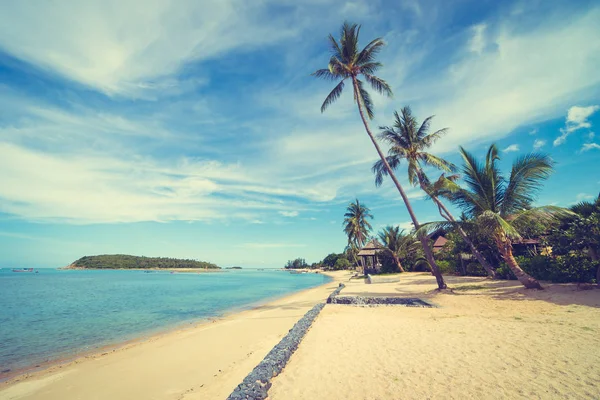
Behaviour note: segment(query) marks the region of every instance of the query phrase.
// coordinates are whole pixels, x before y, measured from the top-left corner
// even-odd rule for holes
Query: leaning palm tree
[[[346,22],[342,25],[339,43],[330,33],[329,40],[332,53],[329,61],[328,68],[317,70],[312,74],[316,77],[339,82],[325,99],[321,107],[321,113],[340,97],[347,81],[352,85],[354,98],[356,104],[365,129],[386,169],[399,192],[406,206],[415,227],[419,228],[419,223],[406,194],[395,176],[375,138],[369,127],[367,119],[371,119],[375,116],[371,98],[360,77],[363,77],[376,92],[392,97],[392,90],[386,81],[374,75],[383,65],[375,60],[377,55],[384,46],[384,42],[380,37],[373,40],[360,51],[358,44],[360,29],[359,25]],[[424,237],[421,241],[427,259],[437,280],[438,288],[445,289],[446,285],[435,261],[428,240]]]
[[[419,125],[409,106],[405,106],[400,113],[394,112],[395,119],[393,127],[386,126],[380,127],[381,131],[379,137],[391,146],[388,152],[387,162],[394,170],[401,164],[402,160],[406,160],[408,167],[408,178],[412,185],[420,187],[436,205],[441,216],[449,222],[455,223],[457,221],[445,205],[431,189],[431,182],[423,170],[423,166],[429,166],[447,172],[455,171],[456,167],[451,163],[426,151],[447,132],[447,127],[429,134],[429,128],[433,116],[428,117]],[[477,249],[461,226],[457,224],[455,228],[463,239],[467,243],[473,254],[491,277],[496,278],[496,272]],[[372,170],[375,174],[375,180],[376,186],[380,186],[387,171],[381,160],[373,165]]]
[[[556,222],[558,218],[570,214],[568,210],[553,206],[531,207],[542,182],[547,179],[553,170],[554,163],[550,157],[543,154],[531,153],[516,159],[513,163],[511,173],[508,178],[502,175],[497,164],[499,158],[497,146],[493,145],[489,148],[484,164],[480,163],[473,155],[461,147],[460,152],[464,162],[463,171],[464,189],[449,180],[445,181],[449,197],[493,239],[503,259],[520,282],[527,288],[543,289],[539,282],[520,268],[512,253],[512,242],[521,239],[520,230],[534,222],[549,224]]]
[[[351,202],[348,206],[345,214],[344,215],[344,231],[348,238],[348,247],[353,248],[359,248],[363,247],[367,240],[370,232],[372,228],[367,219],[374,219],[368,207],[360,203],[357,198],[355,202]]]

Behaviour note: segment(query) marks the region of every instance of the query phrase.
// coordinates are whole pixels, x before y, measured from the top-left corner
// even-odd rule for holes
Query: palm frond
[[[508,215],[520,210],[527,209],[535,199],[537,193],[541,188],[541,182],[549,177],[553,169],[554,162],[548,155],[533,153],[520,157],[513,163],[511,174],[507,185],[503,193],[502,206],[501,210],[503,215]]]
[[[382,79],[372,75],[363,72],[363,75],[367,81],[371,86],[374,90],[383,95],[384,94],[388,96],[388,97],[392,97],[393,95],[392,91],[388,83]]]
[[[489,199],[493,196],[489,192],[493,189],[487,176],[485,167],[479,163],[473,155],[460,146],[460,153],[463,159],[463,179],[469,189],[470,195],[468,198],[459,198],[459,205],[466,211],[469,216],[474,216],[479,212],[486,210],[495,210],[495,206]]]
[[[324,101],[321,107],[321,111],[322,113],[327,109],[329,105],[336,101],[340,96],[342,93],[344,86],[344,80],[342,80],[329,94]]]
[[[361,65],[360,69],[362,73],[366,73],[367,74],[372,75],[383,66],[383,64],[379,62],[371,62]]]
[[[481,228],[483,233],[492,236],[500,229],[508,238],[513,239],[520,239],[521,237],[517,229],[516,229],[498,213],[490,210],[486,210],[479,214],[476,219],[476,222],[479,228]]]
[[[555,206],[542,206],[520,211],[512,215],[511,223],[515,228],[520,229],[536,224],[542,224],[549,227],[554,224],[558,223],[561,218],[572,217],[576,215],[575,213],[568,209]]]
[[[346,21],[342,26],[340,34],[340,42],[343,58],[346,63],[354,63],[356,59],[358,52],[358,38],[360,30],[360,25],[354,23],[350,23]]]
[[[363,84],[361,80],[357,79],[358,93],[356,93],[356,98],[365,109],[370,120],[374,118],[374,111],[372,102],[369,94],[364,88]]]
[[[419,156],[420,160],[426,165],[431,166],[437,169],[448,172],[452,172],[456,171],[457,167],[453,164],[440,157],[435,156],[429,153],[421,153]]]
[[[310,74],[313,76],[327,80],[332,81],[338,80],[340,78],[339,75],[337,75],[333,73],[328,69],[320,69]]]
[[[433,133],[420,137],[420,143],[423,148],[428,148],[430,147],[438,140],[448,132],[448,128],[443,128]]]
[[[339,59],[343,57],[342,49],[336,40],[333,36],[334,35],[329,34],[328,38],[330,42],[330,46],[332,51],[332,55],[338,58]]]
[[[360,66],[366,63],[372,62],[376,57],[377,55],[385,45],[385,43],[382,38],[376,38],[369,43],[358,55],[356,59],[356,64]]]
[[[381,159],[374,163],[371,169],[375,176],[375,184],[378,188],[383,182],[383,178],[389,174],[382,160]],[[400,165],[401,161],[400,157],[392,156],[387,156],[386,159],[391,169],[394,170]]]

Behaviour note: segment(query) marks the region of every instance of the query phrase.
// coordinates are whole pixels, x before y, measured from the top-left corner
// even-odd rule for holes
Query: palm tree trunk
[[[364,115],[360,98],[358,85],[355,77],[352,78],[355,97],[360,115],[368,135],[372,142],[389,175],[397,188],[403,200],[414,225],[417,230],[421,227],[418,221],[410,203],[403,189],[392,170],[385,156],[381,150],[370,129],[367,121]],[[436,279],[439,289],[446,289],[447,287],[440,270],[435,261],[426,235],[422,235],[419,239],[423,247],[426,258]]]
[[[392,251],[392,256],[396,264],[400,271],[401,272],[406,272],[403,267],[400,261],[398,256],[394,253]]]
[[[496,238],[498,249],[504,259],[506,263],[517,278],[527,289],[537,289],[542,290],[544,289],[536,279],[531,276],[521,269],[517,262],[512,253],[512,246],[510,242],[503,240],[499,238]]]
[[[463,239],[469,246],[473,255],[474,255],[486,271],[490,277],[496,279],[497,275],[495,271],[483,256],[477,249],[473,243],[468,237],[460,225],[456,224],[457,230]],[[448,209],[447,209],[443,203],[438,197],[428,193],[424,184],[421,177],[419,179],[422,190],[431,197],[434,202],[438,207],[440,215],[447,220],[451,222],[456,223],[455,219]]]

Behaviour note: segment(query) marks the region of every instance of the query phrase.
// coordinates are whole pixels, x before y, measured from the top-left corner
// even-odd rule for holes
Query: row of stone
[[[324,303],[319,303],[306,313],[293,327],[289,332],[267,355],[229,396],[227,400],[262,400],[267,398],[267,393],[271,385],[271,379],[278,375],[283,369],[307,332],[313,322],[325,305]],[[337,296],[345,285],[341,284],[329,297],[327,301],[329,304],[332,296]]]

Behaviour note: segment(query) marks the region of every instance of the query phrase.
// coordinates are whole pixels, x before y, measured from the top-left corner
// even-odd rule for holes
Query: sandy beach
[[[447,277],[448,284],[455,289],[453,294],[435,292],[435,279],[426,273],[403,273],[399,283],[365,285],[362,281],[347,282],[341,295],[374,295],[420,297],[439,308],[413,308],[398,306],[367,308],[344,305],[326,305],[281,375],[275,378],[268,399],[530,399],[597,399],[600,391],[600,290],[579,290],[575,284],[549,285],[545,291],[527,291],[516,281],[490,281],[484,278],[468,277]]]
[[[360,307],[332,304],[325,307],[281,374],[274,379],[268,399],[548,399],[595,399],[600,391],[600,335],[600,289],[580,290],[575,284],[547,285],[546,291],[527,291],[514,281],[495,281],[472,277],[446,277],[454,293],[437,293],[434,277],[423,273],[402,273],[400,282],[366,285],[363,280],[349,280],[350,272],[333,272],[334,281],[269,303],[251,310],[229,315],[215,321],[168,333],[18,378],[0,385],[0,399],[40,399],[55,400],[94,399],[224,399],[282,338],[300,317],[315,304],[324,300],[342,281],[347,285],[341,294],[345,296],[360,295],[418,297],[437,307],[433,308],[414,308],[398,306]]]
[[[348,272],[332,273],[335,281],[285,297],[247,311],[231,314],[217,320],[174,331],[93,355],[82,357],[71,362],[22,376],[0,384],[0,399],[89,400],[98,399],[225,399],[252,369],[308,310],[326,298],[338,285],[338,280],[348,276]]]

